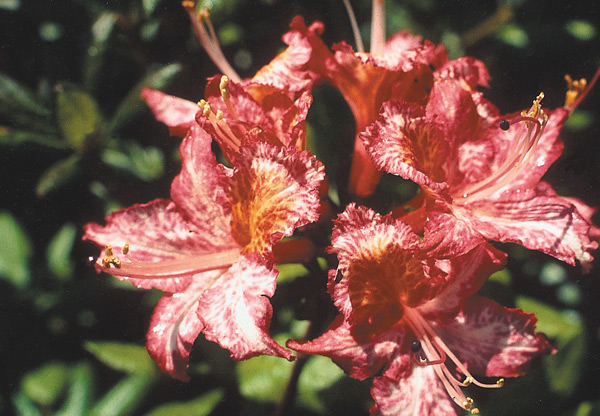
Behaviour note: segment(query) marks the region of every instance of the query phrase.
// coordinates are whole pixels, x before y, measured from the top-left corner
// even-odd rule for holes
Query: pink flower
[[[95,267],[142,288],[156,288],[166,292],[155,308],[147,337],[147,349],[159,366],[174,377],[184,380],[188,378],[185,370],[192,344],[201,331],[207,338],[230,350],[232,358],[240,360],[262,354],[292,358],[290,352],[276,343],[268,334],[272,310],[269,299],[274,294],[277,272],[273,267],[272,246],[284,236],[292,235],[294,229],[317,219],[319,208],[319,186],[324,177],[323,166],[307,152],[260,142],[240,147],[230,169],[217,163],[210,146],[213,138],[198,126],[190,128],[181,145],[182,169],[171,186],[171,200],[160,199],[114,212],[106,218],[106,226],[91,223],[86,225],[84,238],[106,247]]]
[[[339,217],[334,227],[331,251],[338,255],[339,268],[329,274],[329,290],[341,314],[319,338],[308,342],[288,341],[288,347],[305,353],[320,354],[330,357],[352,377],[360,379],[374,377],[371,392],[376,404],[371,412],[386,415],[457,415],[460,407],[476,413],[472,400],[461,390],[471,383],[481,387],[502,387],[503,378],[492,384],[481,383],[472,374],[478,374],[488,377],[514,377],[524,374],[531,358],[553,350],[543,335],[534,333],[536,318],[520,310],[505,308],[491,300],[474,295],[490,274],[502,267],[506,255],[487,244],[479,245],[465,255],[448,259],[431,258],[423,249],[417,235],[405,224],[388,215],[383,217],[368,209],[351,205]]]
[[[422,194],[410,204],[419,208],[410,214],[411,224],[421,224],[425,231],[425,240],[437,255],[452,256],[467,252],[485,239],[519,243],[530,249],[541,250],[573,265],[577,259],[586,268],[592,260],[591,252],[597,248],[597,243],[589,239],[599,232],[590,222],[592,210],[581,201],[558,196],[549,184],[540,179],[561,153],[564,145],[557,137],[571,109],[562,107],[547,113],[541,107],[542,93],[533,103],[530,109],[504,116],[479,93],[454,80],[436,81],[426,106],[397,101],[385,102],[378,118],[362,136],[366,147],[380,169],[414,181],[421,186]]]

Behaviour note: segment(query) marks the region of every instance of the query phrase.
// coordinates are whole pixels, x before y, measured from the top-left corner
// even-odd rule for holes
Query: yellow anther
[[[107,268],[110,267],[111,261],[110,263],[110,258],[107,256],[106,256],[102,258],[102,262],[103,266]]]
[[[106,244],[105,247],[105,251],[108,257],[112,257],[113,255],[112,246],[110,244]]]
[[[477,408],[473,408],[473,409],[469,411],[473,414],[479,414],[479,409]]]
[[[565,107],[568,107],[574,104],[583,92],[587,86],[587,81],[584,77],[579,80],[573,80],[570,75],[566,74],[564,78],[567,83],[567,91],[565,97]]]
[[[129,243],[127,242],[125,242],[124,246],[122,248],[122,253],[125,255],[127,255],[129,251]]]
[[[463,382],[463,384],[465,387],[471,385],[473,381],[473,378],[469,376],[468,377],[467,376]]]
[[[497,380],[496,385],[497,383],[498,387],[503,387],[505,382],[504,378],[499,378],[501,379]]]
[[[113,257],[109,260],[111,260],[111,264],[113,264],[116,268],[120,268],[121,266],[121,262],[119,258]]]
[[[463,408],[467,410],[469,410],[473,409],[473,399],[469,397],[467,397],[465,402],[463,402]]]
[[[220,82],[219,86],[220,92],[224,100],[226,100],[226,101],[230,99],[230,96],[228,86],[229,78],[225,75],[223,75],[220,80]]]
[[[196,6],[195,1],[185,0],[180,4],[189,12],[194,10]]]
[[[201,100],[197,102],[197,106],[201,109],[204,109],[204,107],[207,103],[207,101],[203,99],[201,99]]]
[[[215,116],[217,119],[218,120],[222,120],[223,118],[223,114],[222,110],[217,110],[217,112]]]

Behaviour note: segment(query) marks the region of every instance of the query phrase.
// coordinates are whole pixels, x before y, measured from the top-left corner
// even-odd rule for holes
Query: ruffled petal
[[[163,296],[156,306],[150,322],[149,330],[147,336],[147,349],[150,355],[161,369],[177,379],[184,381],[190,380],[186,370],[188,366],[189,355],[195,340],[204,327],[202,322],[196,315],[198,300],[206,286],[207,281],[214,282],[223,271],[211,271],[195,281],[183,292]]]
[[[455,405],[435,373],[432,366],[419,367],[415,366],[411,374],[398,380],[385,377],[374,377],[371,394],[376,404],[371,410],[371,415],[395,416],[435,415],[440,416],[457,416],[459,412],[459,407]]]
[[[205,238],[207,246],[216,249],[232,247],[235,243],[231,236],[231,229],[230,224],[231,212],[223,182],[229,174],[222,166],[217,164],[216,159],[211,150],[211,137],[199,126],[190,129],[181,144],[180,149],[182,160],[182,171],[174,180],[171,187],[171,197],[189,221],[193,222],[197,228],[196,232]]]
[[[434,77],[442,79],[463,80],[473,90],[478,86],[489,87],[490,75],[484,63],[476,59],[469,57],[460,57],[460,58],[446,62],[434,72]]]
[[[329,357],[353,378],[362,379],[375,375],[393,356],[402,342],[405,333],[403,326],[398,326],[367,343],[360,343],[352,336],[350,323],[340,314],[329,327],[324,334],[312,341],[304,341],[288,340],[287,346],[297,351],[312,354],[317,354]]]
[[[93,223],[85,224],[83,240],[90,240],[103,247],[110,243],[114,254],[122,262],[122,271],[130,264],[151,266],[153,270],[160,270],[160,264],[178,262],[183,265],[187,259],[193,259],[202,254],[210,254],[214,247],[212,236],[208,235],[183,217],[173,202],[159,199],[145,204],[140,204],[114,212],[106,217],[106,227]],[[158,276],[152,279],[152,271],[146,272],[141,268],[130,276],[117,273],[120,269],[104,267],[101,260],[107,254],[104,250],[96,263],[96,269],[116,274],[119,279],[128,281],[141,288],[157,288],[171,293],[183,290],[191,281],[191,275],[182,275],[175,277],[162,278]],[[129,242],[129,254],[122,254],[122,247]],[[132,278],[137,273],[146,274],[145,278]]]
[[[235,162],[235,171],[231,179],[229,196],[233,214],[231,222],[232,233],[236,241],[243,247],[245,252],[253,252],[263,254],[270,252],[272,245],[283,237],[291,235],[296,228],[318,219],[319,211],[319,187],[324,177],[324,166],[307,151],[298,152],[292,148],[278,147],[263,143],[256,143],[251,146],[241,148],[241,153]]]
[[[269,300],[274,294],[277,274],[276,270],[268,268],[257,261],[258,256],[251,259],[245,258],[230,268],[216,281],[212,287],[203,293],[198,303],[196,311],[198,319],[205,325],[204,333],[207,339],[216,342],[221,346],[229,350],[233,359],[242,360],[263,354],[280,356],[292,361],[291,352],[278,344],[269,336],[268,332],[272,315],[272,307]]]
[[[183,137],[186,135],[188,129],[195,125],[195,116],[199,109],[196,103],[160,92],[149,88],[142,88],[141,97],[145,100],[157,119],[168,126],[171,134]]]
[[[475,296],[464,302],[462,310],[455,318],[435,327],[438,334],[461,361],[465,362],[468,370],[474,373],[489,376],[515,377],[525,374],[532,359],[540,355],[552,353],[554,349],[543,334],[535,333],[536,315],[526,313],[519,309],[506,308],[491,300],[483,297]]]

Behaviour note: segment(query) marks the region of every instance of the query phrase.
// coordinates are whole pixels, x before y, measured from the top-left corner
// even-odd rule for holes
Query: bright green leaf
[[[297,399],[299,404],[309,409],[319,412],[325,412],[326,408],[319,395],[319,392],[332,386],[339,380],[346,376],[345,374],[330,358],[321,356],[313,356],[308,361],[303,369],[298,381],[298,394]]]
[[[55,235],[50,242],[46,251],[46,258],[49,269],[55,277],[61,280],[67,279],[72,275],[73,269],[73,263],[70,257],[71,252],[76,235],[77,229],[75,225],[71,223],[65,223]]]
[[[25,232],[11,214],[7,212],[0,212],[0,277],[9,280],[15,287],[22,288],[29,284],[30,274],[28,263],[32,250],[31,244]]]
[[[279,270],[279,273],[277,279],[278,284],[296,279],[297,277],[304,276],[308,274],[307,269],[301,264],[295,263],[293,264],[279,264],[275,267]]]
[[[113,369],[127,373],[146,374],[152,375],[157,371],[153,361],[149,356],[145,348],[140,345],[106,341],[87,341],[85,344],[85,349],[106,365]]]
[[[293,364],[282,358],[278,357],[263,355],[264,356],[255,357],[245,361],[239,362],[236,367],[237,377],[238,375],[240,393],[246,398],[260,402],[277,403],[282,396],[292,371]]]
[[[57,362],[50,362],[40,368],[30,372],[21,380],[21,388],[24,394],[32,401],[40,405],[49,406],[56,402],[65,389],[67,382],[69,370],[65,364]]]
[[[227,46],[235,43],[240,41],[243,37],[244,28],[234,23],[229,22],[222,25],[219,29],[218,33],[218,37],[222,45]]]
[[[224,393],[220,388],[206,393],[195,399],[187,402],[181,402],[169,403],[159,406],[145,415],[147,416],[187,416],[191,415],[196,416],[202,416],[209,415],[224,397]]]
[[[499,39],[508,45],[513,46],[518,48],[522,48],[526,47],[529,43],[529,39],[527,33],[520,27],[513,24],[507,24],[502,28],[498,34]]]
[[[594,117],[593,119],[593,114],[589,111],[582,110],[578,110],[572,113],[567,120],[565,124],[566,128],[576,131],[580,131],[585,129],[589,127],[593,123]]]
[[[56,112],[58,124],[65,139],[76,149],[82,149],[90,138],[99,130],[101,123],[101,116],[97,105],[95,101],[91,96],[71,85],[62,85],[57,92],[57,104]]]
[[[150,16],[155,10],[162,0],[142,0],[142,5],[144,12],[146,16]]]
[[[129,142],[124,145],[124,152],[113,149],[106,149],[102,154],[102,158],[103,162],[110,166],[130,172],[142,180],[149,181],[155,180],[162,176],[164,169],[164,155],[160,149],[153,147],[144,148],[135,142]]]
[[[150,73],[139,82],[136,86],[132,88],[128,94],[123,100],[113,115],[109,123],[108,131],[112,133],[118,130],[125,123],[133,119],[147,108],[140,96],[141,91],[143,87],[147,87],[155,89],[164,89],[181,70],[181,64],[170,64]]]
[[[143,401],[155,379],[146,375],[132,374],[123,379],[104,395],[92,409],[89,414],[91,416],[122,416],[135,414],[139,406]]]
[[[0,126],[0,145],[12,146],[16,146],[28,143],[30,143],[52,148],[63,149],[68,147],[68,143],[53,134],[45,133],[34,131],[9,128],[11,127]]]
[[[15,409],[18,416],[40,416],[42,415],[35,405],[24,393],[21,392],[13,397],[13,404]]]
[[[578,39],[583,41],[587,41],[593,39],[596,34],[596,30],[595,26],[591,23],[587,21],[583,20],[572,20],[566,23],[565,30],[572,36]]]
[[[552,262],[548,262],[543,265],[539,273],[539,277],[540,281],[543,285],[550,286],[556,285],[564,282],[567,278],[567,273],[564,267],[558,263]]]
[[[72,369],[69,378],[69,389],[63,407],[53,416],[78,416],[86,414],[91,402],[91,398],[93,381],[93,374],[91,366],[86,363],[80,363]]]
[[[67,158],[55,163],[47,170],[41,176],[36,187],[36,193],[40,198],[60,187],[74,178],[79,170],[81,157],[79,154],[75,153]]]
[[[64,28],[61,24],[54,22],[43,22],[40,26],[38,31],[41,39],[48,42],[54,42],[58,40],[62,37],[64,32]]]
[[[557,288],[556,294],[558,299],[562,302],[568,305],[572,306],[579,305],[581,301],[582,297],[581,290],[578,285],[572,282],[566,282]]]

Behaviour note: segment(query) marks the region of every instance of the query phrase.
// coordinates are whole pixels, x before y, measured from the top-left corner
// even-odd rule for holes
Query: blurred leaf
[[[91,399],[93,379],[93,374],[91,366],[86,363],[80,363],[71,370],[69,377],[69,388],[64,405],[60,410],[56,412],[54,416],[78,416],[86,414],[87,411],[90,405]]]
[[[154,12],[156,8],[161,2],[161,0],[142,0],[142,4],[144,12],[147,16],[149,16]]]
[[[219,28],[218,35],[219,40],[221,45],[225,46],[233,44],[240,41],[243,38],[244,28],[234,23],[229,22],[224,24]]]
[[[54,22],[43,22],[39,28],[39,32],[40,38],[47,42],[54,42],[58,40],[62,37],[64,32],[64,28],[61,24]]]
[[[147,374],[152,375],[157,371],[154,363],[143,346],[133,344],[105,341],[100,341],[96,342],[90,341],[85,342],[85,349],[106,365],[115,370],[133,374]]]
[[[526,47],[529,43],[529,39],[527,33],[520,27],[516,25],[512,24],[507,24],[498,32],[498,38],[505,43],[513,47],[522,48]]]
[[[55,235],[47,246],[46,255],[47,264],[52,274],[59,279],[62,280],[68,279],[72,275],[73,269],[73,263],[70,257],[71,252],[76,235],[77,229],[73,223],[65,223]]]
[[[0,73],[0,114],[6,117],[14,123],[46,132],[54,132],[54,126],[49,123],[52,113],[50,109],[40,103],[40,101],[32,91],[26,87],[20,84],[5,74]]]
[[[91,29],[92,35],[92,41],[88,48],[85,60],[83,74],[83,83],[87,91],[93,91],[96,87],[103,69],[104,65],[106,51],[109,49],[109,40],[114,28],[118,17],[116,13],[108,12],[102,12],[93,24]]]
[[[568,278],[567,273],[564,267],[558,263],[552,262],[546,262],[542,267],[539,273],[539,279],[542,284],[547,286],[551,286],[559,284],[564,282]]]
[[[40,416],[42,415],[39,411],[35,405],[24,393],[21,392],[13,397],[13,402],[17,415],[22,416]]]
[[[75,177],[79,168],[79,163],[81,159],[81,155],[75,153],[67,158],[59,161],[54,164],[41,175],[36,187],[36,193],[38,197],[43,197],[52,191],[58,188]]]
[[[29,283],[30,273],[28,263],[32,250],[31,244],[25,232],[10,213],[5,211],[0,213],[0,277],[5,278],[15,286],[19,288],[24,288]]]
[[[51,134],[34,131],[15,129],[8,127],[0,126],[0,145],[17,146],[22,144],[31,143],[53,148],[62,149],[69,147],[67,143],[55,135]]]
[[[244,361],[237,363],[236,371],[239,382],[239,390],[243,397],[261,402],[278,403],[283,394],[292,371],[293,364],[282,358],[278,357],[263,355]]]
[[[451,59],[455,59],[465,55],[465,51],[460,37],[456,32],[448,31],[443,31],[441,38],[441,43],[447,48],[449,57]]]
[[[279,264],[275,266],[279,270],[279,274],[277,278],[277,283],[280,284],[284,282],[291,281],[301,276],[307,275],[308,273],[307,269],[301,264],[297,263],[291,264]]]
[[[126,377],[118,383],[99,400],[89,413],[90,416],[121,416],[134,414],[145,397],[154,381],[154,377],[148,377],[147,375],[133,374]]]
[[[112,167],[130,172],[139,178],[146,181],[151,181],[160,178],[164,171],[164,156],[161,150],[154,147],[144,148],[136,142],[128,142],[125,146],[125,153],[118,150],[110,149],[105,149],[102,155],[103,162]]]
[[[147,416],[186,416],[190,415],[197,416],[204,416],[210,414],[223,398],[224,394],[223,390],[217,389],[206,393],[195,399],[187,402],[177,402],[164,404],[159,406],[145,415]]]
[[[298,381],[298,394],[297,399],[299,404],[317,412],[326,412],[326,407],[319,396],[319,392],[332,386],[339,380],[346,376],[345,374],[330,358],[322,356],[313,356],[308,361],[303,369]]]
[[[134,86],[120,104],[109,123],[108,132],[113,133],[117,131],[124,123],[133,119],[140,113],[146,110],[146,106],[140,96],[141,91],[143,87],[147,87],[155,89],[164,89],[181,70],[181,65],[176,63],[164,66],[157,70],[150,73],[145,77],[135,86]]]
[[[19,0],[0,0],[0,9],[8,10],[10,11],[14,11],[19,9],[21,5],[21,1]]]
[[[590,40],[594,38],[596,34],[596,30],[595,26],[591,23],[587,21],[583,20],[572,20],[566,23],[565,28],[568,33],[574,37],[582,41],[586,41]]]
[[[21,388],[24,394],[32,401],[40,405],[49,406],[56,402],[65,389],[67,382],[69,370],[65,364],[57,362],[50,362],[40,368],[26,374],[21,382]]]
[[[565,124],[566,128],[576,131],[580,131],[585,129],[589,127],[593,122],[593,115],[590,111],[578,110],[572,113],[567,120]]]
[[[217,22],[222,19],[226,19],[228,17],[232,15],[232,13],[239,9],[240,7],[246,0],[200,0],[196,2],[196,9],[199,10],[206,9],[210,10],[210,17],[213,22]]]
[[[536,330],[544,333],[553,340],[558,352],[551,356],[544,357],[545,368],[548,382],[553,392],[568,397],[572,395],[582,375],[587,346],[585,332],[581,324],[568,319],[568,315],[560,312],[549,306],[530,298],[519,296],[516,301],[516,306],[530,313],[535,313],[538,320]]]
[[[93,137],[93,133],[97,132],[101,124],[101,116],[97,105],[93,97],[69,84],[65,84],[57,87],[57,121],[64,137],[76,149],[80,149],[84,148],[89,138]]]
[[[573,413],[573,416],[600,416],[600,401],[591,402],[589,401],[583,401],[578,407],[575,413]]]
[[[582,299],[581,291],[578,285],[573,282],[566,282],[558,287],[556,293],[557,298],[562,302],[570,306],[575,306],[580,304]]]
[[[156,38],[159,32],[160,26],[160,20],[153,20],[144,23],[141,28],[140,33],[141,38],[145,41],[151,41]]]

